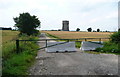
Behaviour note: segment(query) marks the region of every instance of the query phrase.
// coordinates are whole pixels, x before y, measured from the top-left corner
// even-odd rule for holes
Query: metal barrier
[[[110,38],[81,38],[79,39],[45,39],[33,40],[16,40],[16,51],[17,49],[16,53],[19,53],[19,42],[22,41],[20,42],[25,41],[45,41],[45,45],[46,43],[45,47],[39,48],[40,49],[41,49],[53,46],[58,45],[59,45],[60,44],[51,45],[52,46],[47,46],[47,42],[51,40],[62,41],[62,40],[67,42],[59,43],[62,44],[63,44],[70,41],[77,41],[82,40],[87,41],[89,39],[99,39],[100,44],[101,43],[101,39],[109,39],[110,41]]]

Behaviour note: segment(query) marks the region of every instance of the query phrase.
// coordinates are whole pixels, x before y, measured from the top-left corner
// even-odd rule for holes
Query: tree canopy
[[[100,32],[100,29],[97,29],[97,32]]]
[[[77,27],[76,31],[80,31],[79,27],[78,29]]]
[[[120,44],[120,31],[119,31],[117,32],[116,32],[109,37],[111,37],[111,41],[118,44],[119,42]]]
[[[90,32],[92,31],[92,28],[89,28],[87,29],[89,33]]]
[[[24,33],[28,35],[30,35],[37,34],[39,31],[38,32],[36,28],[40,26],[40,22],[41,23],[37,17],[38,16],[33,15],[32,17],[29,13],[25,12],[27,13],[23,13],[18,16],[20,17],[13,18],[15,23],[16,28],[17,27],[21,34]]]

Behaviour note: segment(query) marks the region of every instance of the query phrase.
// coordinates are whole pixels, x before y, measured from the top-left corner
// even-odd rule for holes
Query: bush
[[[97,48],[96,51],[99,52],[105,52],[116,53],[120,53],[120,49],[118,49],[118,44],[110,42],[106,42],[102,45],[105,45],[101,48]]]
[[[120,53],[120,46],[119,48],[120,44],[120,31],[116,32],[110,36],[111,40],[109,42],[105,42],[103,45],[105,46],[101,48],[97,48],[96,50],[97,52],[101,52],[114,53]]]
[[[117,32],[116,32],[110,36],[111,38],[111,42],[118,43],[116,44],[120,43],[120,31],[119,31]]]

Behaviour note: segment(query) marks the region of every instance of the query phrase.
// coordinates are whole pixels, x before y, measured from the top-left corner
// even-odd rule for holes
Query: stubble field
[[[2,34],[1,38],[2,36],[2,43],[4,43],[8,41],[17,39],[19,37],[17,35],[20,33],[17,31],[6,30],[2,30],[1,32]]]
[[[43,31],[41,32],[47,33],[56,37],[63,39],[73,39],[86,38],[109,38],[112,33],[113,35],[113,32],[83,32],[69,31]],[[107,41],[110,39],[102,39],[102,41]],[[99,41],[97,39],[93,39],[93,41]]]

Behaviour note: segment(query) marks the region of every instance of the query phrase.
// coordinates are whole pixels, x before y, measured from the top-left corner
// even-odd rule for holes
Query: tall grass
[[[16,44],[15,40],[8,40],[10,41],[6,41],[6,43],[3,43],[2,54],[3,62],[2,60],[3,64],[2,62],[3,67],[2,72],[3,76],[8,75],[27,75],[27,71],[28,69],[31,65],[32,64],[33,64],[35,60],[35,56],[37,55],[37,50],[39,47],[36,42],[20,42],[20,52],[18,55],[16,52]],[[18,38],[16,39],[21,39],[28,40],[35,39],[33,40],[38,39],[38,37],[32,36],[23,35]],[[16,37],[18,37],[17,34]]]
[[[118,44],[111,42],[106,42],[102,45],[105,45],[101,48],[97,48],[96,50],[97,52],[106,53],[110,53],[119,54],[120,56],[120,49],[118,48]]]
[[[14,53],[15,55],[16,49],[15,41],[10,41],[8,42],[3,44],[2,47],[2,54],[3,60],[5,60],[9,58],[10,58],[10,55],[11,57]]]

